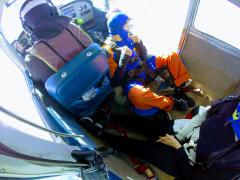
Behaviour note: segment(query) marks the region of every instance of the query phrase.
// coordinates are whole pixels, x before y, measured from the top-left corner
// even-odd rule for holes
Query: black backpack
[[[229,96],[223,99],[215,101],[212,105],[207,114],[206,120],[201,124],[199,139],[197,147],[197,162],[201,167],[201,169],[213,171],[221,169],[226,169],[239,170],[240,174],[240,141],[235,139],[235,134],[231,125],[227,120],[230,118],[236,109],[240,101],[240,96]]]

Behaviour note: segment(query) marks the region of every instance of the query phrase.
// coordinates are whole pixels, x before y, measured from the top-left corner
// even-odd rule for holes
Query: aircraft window
[[[6,54],[0,49],[1,62],[0,71],[0,80],[3,84],[1,86],[1,92],[0,101],[2,106],[12,111],[22,117],[28,120],[31,120],[35,123],[44,127],[45,126],[35,107],[33,103],[32,98],[26,85],[25,79],[22,73],[19,68],[14,65]],[[1,23],[3,34],[7,41],[11,44],[17,49],[21,52],[23,49],[22,45],[27,43],[27,39],[21,39],[21,44],[16,41],[23,30],[19,17],[19,11],[21,6],[25,0],[17,0],[7,6],[4,6],[1,19]],[[15,127],[19,130],[50,141],[53,141],[52,137],[47,133],[24,124],[14,119],[4,115],[0,112],[0,121],[5,119],[4,123],[11,126]]]
[[[221,40],[239,49],[240,49],[240,38],[239,40],[240,32],[240,11],[239,7],[232,3],[226,0],[201,0],[200,2],[198,11],[194,25],[197,30],[201,31]]]
[[[101,0],[92,0],[92,2],[94,6],[95,7],[102,10],[105,10],[105,7],[104,0],[99,1]]]
[[[103,9],[104,11],[105,7],[104,4],[104,0],[91,0],[94,6],[95,7],[99,9]],[[53,4],[57,6],[59,6],[70,3],[71,2],[73,2],[73,0],[52,0]]]
[[[5,37],[9,43],[13,43],[17,38],[18,40],[19,35],[22,33],[23,29],[21,25],[21,22],[19,18],[19,14],[20,8],[23,3],[26,0],[18,0],[16,1],[9,1],[4,7],[2,15],[1,22],[3,33]],[[73,2],[73,0],[52,0],[53,4],[57,6],[60,6],[66,4],[70,2]],[[94,7],[101,9],[105,9],[104,6],[104,1],[96,0],[92,0]]]
[[[1,24],[3,29],[3,33],[8,42],[11,43],[15,40],[18,39],[19,35],[21,34],[23,30],[20,19],[19,18],[19,13],[21,5],[26,1],[24,0],[18,0],[16,1],[9,1],[4,7],[2,16],[1,20]],[[53,4],[57,6],[59,6],[70,2],[73,0],[52,0]],[[13,27],[14,25],[14,29]]]
[[[167,54],[172,51],[177,51],[178,45],[184,25],[188,6],[189,0],[166,0],[162,1],[150,0],[145,1],[133,0],[109,0],[110,9],[118,8],[122,10],[128,14],[132,18],[133,24],[132,32],[136,34],[140,37],[144,44],[147,48],[148,52],[152,54]]]
[[[26,0],[17,0],[19,1],[15,1],[14,3],[7,7],[8,6],[4,6],[2,16],[1,18],[1,22],[3,33],[8,42],[11,43],[15,40],[16,40],[23,30],[22,25],[21,27],[21,22],[19,18],[19,14],[20,8],[23,3]]]
[[[57,6],[59,6],[72,2],[72,0],[52,0],[53,4]]]
[[[32,100],[32,97],[26,85],[25,79],[21,71],[9,58],[1,48],[0,50],[1,61],[0,64],[0,78],[1,86],[0,105],[5,108],[22,117],[33,122],[34,123],[39,125],[45,128],[45,126]],[[11,126],[19,130],[32,135],[49,141],[53,141],[53,140],[49,133],[44,132],[31,126],[25,124],[0,112],[0,122],[8,126]]]
[[[18,0],[10,0],[4,4],[8,7],[10,6]]]

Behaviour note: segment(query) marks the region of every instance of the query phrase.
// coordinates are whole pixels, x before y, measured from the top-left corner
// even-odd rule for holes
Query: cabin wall
[[[208,95],[214,100],[215,99],[223,97],[227,95],[236,88],[240,81],[240,59],[224,50],[213,43],[211,43],[205,39],[193,33],[189,33],[187,36],[184,47],[181,52],[181,56],[184,60],[193,80],[196,87],[200,88]]]

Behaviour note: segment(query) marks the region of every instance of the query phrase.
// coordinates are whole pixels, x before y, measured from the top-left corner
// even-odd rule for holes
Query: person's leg
[[[129,155],[132,156],[139,158],[144,161],[151,163],[170,175],[177,177],[180,174],[177,162],[177,154],[176,150],[160,143],[155,143],[148,141],[134,140],[136,139],[126,138],[122,137],[113,135],[106,133],[102,133],[101,138],[106,141],[109,145],[120,151]]]
[[[169,120],[169,118],[165,112],[157,114],[153,117],[132,116],[126,116],[114,115],[114,114],[110,116],[111,121],[129,129],[137,133],[142,134],[151,139],[156,140],[159,136],[163,136],[167,133],[169,134],[173,134],[173,121]]]
[[[150,89],[138,83],[129,83],[127,86],[128,90],[127,95],[128,99],[135,108],[144,111],[148,111],[149,109],[156,108],[160,109],[167,112],[171,110],[172,110],[174,103],[173,99],[170,97],[162,95],[159,95],[155,93]]]
[[[97,137],[107,142],[111,146],[118,150],[131,156],[139,158],[156,166],[165,172],[173,176],[177,177],[181,176],[183,171],[191,165],[188,162],[187,157],[179,159],[178,154],[180,153],[173,148],[170,147],[163,144],[144,140],[137,140],[114,135],[108,133],[104,131],[99,127],[95,125],[92,121],[86,118],[82,118],[79,122],[84,128]]]

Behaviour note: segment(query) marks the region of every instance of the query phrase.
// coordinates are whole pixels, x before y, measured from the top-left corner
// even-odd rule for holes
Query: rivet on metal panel
[[[92,52],[87,52],[87,54],[85,55],[89,56],[87,57],[92,56]]]
[[[63,72],[61,75],[62,78],[65,78],[67,76],[67,72]]]

